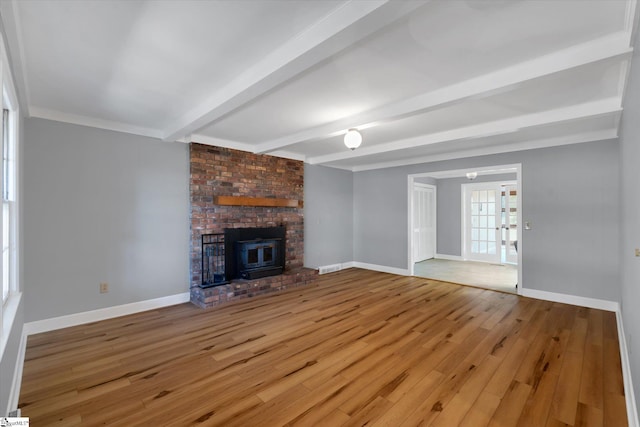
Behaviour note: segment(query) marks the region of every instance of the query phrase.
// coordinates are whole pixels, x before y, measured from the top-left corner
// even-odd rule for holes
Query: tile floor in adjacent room
[[[515,293],[518,276],[517,265],[505,264],[503,265],[469,261],[459,261],[440,259],[430,259],[415,264],[414,273],[415,276],[428,278],[485,288],[506,292]]]

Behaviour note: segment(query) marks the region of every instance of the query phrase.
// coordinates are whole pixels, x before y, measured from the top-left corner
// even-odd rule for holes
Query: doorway
[[[521,222],[521,164],[419,173],[408,176],[408,254],[409,274],[418,276],[516,293],[522,293],[522,242],[518,240],[518,226]],[[421,197],[413,192],[416,183],[428,183],[434,187],[435,229],[435,253],[425,261],[419,261],[425,257],[416,241],[420,224],[414,224],[413,218],[416,214],[415,198]],[[468,184],[471,190],[477,183],[476,193],[463,194],[463,186]],[[466,225],[464,219],[466,204],[469,216],[476,217]],[[474,177],[478,179],[470,179],[467,174]],[[467,252],[474,255],[467,258]],[[466,239],[466,233],[471,239]]]

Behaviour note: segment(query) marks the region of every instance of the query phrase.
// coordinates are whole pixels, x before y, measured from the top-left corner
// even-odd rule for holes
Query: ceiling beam
[[[602,61],[612,61],[630,57],[633,50],[629,45],[627,33],[620,32],[615,34],[558,51],[493,72],[404,100],[307,130],[268,141],[259,145],[256,152],[265,153],[303,142],[323,139],[338,135],[350,128],[365,128],[376,124],[424,113],[428,111],[449,106],[473,99],[482,98],[516,88],[529,81]]]
[[[620,96],[602,100],[551,110],[540,112],[449,130],[361,148],[354,151],[347,151],[326,155],[307,158],[307,164],[321,164],[336,161],[412,148],[451,141],[456,141],[466,139],[474,139],[517,132],[522,129],[561,123],[584,118],[589,118],[622,112]]]
[[[220,147],[225,148],[229,148],[242,151],[253,152],[253,146],[249,144],[233,141],[225,139],[212,137],[198,134],[194,134],[187,138],[187,143],[197,143],[207,145]]]
[[[253,145],[225,139],[217,138],[199,134],[193,134],[178,142],[193,143],[197,143],[212,146],[220,147],[249,152],[253,153],[255,149]],[[303,154],[296,153],[283,150],[279,150],[266,154],[267,155],[302,161],[307,160]]]
[[[425,4],[425,2],[401,2],[384,0],[356,1],[350,0],[313,26],[284,44],[241,74],[230,83],[212,95],[202,103],[184,115],[164,131],[164,140],[175,140],[199,130],[293,77],[377,31]]]
[[[325,164],[325,166],[357,172],[378,169],[403,166],[464,158],[497,154],[552,147],[597,141],[611,140],[615,140],[618,136],[616,128],[582,133],[566,136],[522,141],[490,147],[484,147],[474,148],[471,142],[469,144],[470,148],[462,150],[391,161],[374,163],[370,163],[360,166],[342,166],[339,164]]]

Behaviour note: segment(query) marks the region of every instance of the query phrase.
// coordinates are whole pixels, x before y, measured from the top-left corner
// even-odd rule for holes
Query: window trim
[[[13,180],[13,192],[11,213],[12,219],[10,231],[11,235],[10,245],[11,257],[10,281],[11,286],[8,298],[4,301],[0,301],[0,360],[3,356],[22,300],[22,290],[20,274],[20,258],[21,252],[20,237],[20,189],[21,185],[20,178],[20,132],[21,112],[5,46],[3,34],[0,33],[0,105],[10,111],[9,117],[11,137],[14,142],[13,147],[13,166],[12,170]],[[3,178],[0,173],[0,182]]]
[[[5,306],[14,294],[18,293],[20,290],[18,279],[18,259],[17,246],[18,231],[17,190],[18,181],[17,166],[18,139],[17,122],[19,117],[17,103],[15,98],[11,96],[11,82],[6,80],[6,74],[3,72],[2,85],[2,108],[4,117],[4,110],[8,110],[8,138],[12,143],[12,145],[7,153],[9,157],[8,166],[9,169],[6,174],[4,170],[5,165],[4,158],[2,164],[2,177],[0,177],[0,183],[3,190],[2,198],[3,206],[6,201],[8,203],[9,215],[11,219],[8,230],[9,234],[9,292],[6,299],[2,296],[1,306]],[[7,189],[8,201],[4,197],[4,178],[10,174],[12,181],[12,187]],[[3,131],[2,150],[4,155],[4,119],[3,122]],[[2,224],[2,230],[4,230],[4,224]],[[0,224],[4,221],[0,219]],[[4,251],[4,242],[2,250]]]

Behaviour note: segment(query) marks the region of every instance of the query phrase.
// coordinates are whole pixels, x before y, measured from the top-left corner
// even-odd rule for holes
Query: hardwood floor
[[[208,310],[185,304],[37,335],[29,337],[19,406],[34,426],[115,424],[119,425],[180,426],[193,424],[235,426],[325,425],[424,426],[627,426],[615,313],[531,299],[503,293],[423,279],[352,269],[321,276],[315,285],[245,300]]]

